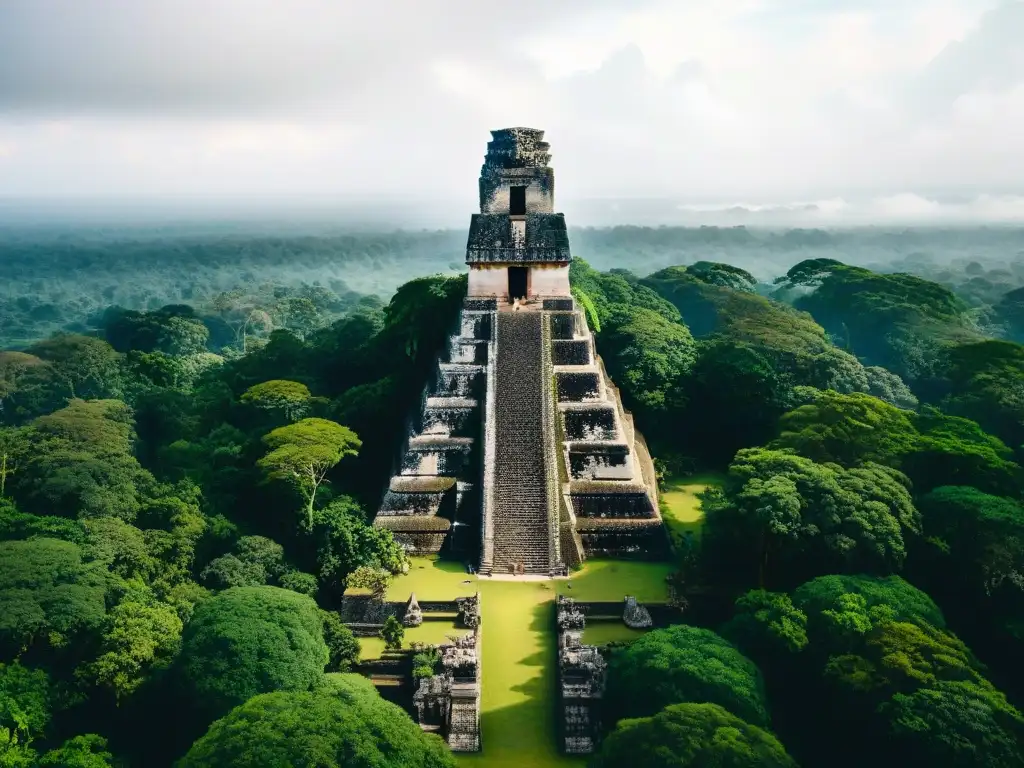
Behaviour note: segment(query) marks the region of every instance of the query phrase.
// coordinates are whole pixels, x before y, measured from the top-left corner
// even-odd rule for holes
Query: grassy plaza
[[[666,600],[666,576],[673,570],[671,564],[604,560],[592,560],[568,579],[544,580],[489,579],[468,575],[462,564],[427,558],[414,558],[409,573],[395,578],[389,589],[388,600],[405,600],[414,591],[419,600],[448,600],[480,591],[482,603],[482,660],[483,678],[481,711],[482,753],[458,756],[461,764],[500,768],[506,766],[583,766],[586,760],[564,757],[557,748],[555,711],[557,690],[556,636],[554,621],[554,603],[557,593],[588,601],[621,601],[625,595],[635,595],[640,602],[658,602]],[[629,639],[623,635],[632,631],[607,621],[595,624],[596,633],[609,636],[601,640]],[[422,639],[409,631],[405,642]]]

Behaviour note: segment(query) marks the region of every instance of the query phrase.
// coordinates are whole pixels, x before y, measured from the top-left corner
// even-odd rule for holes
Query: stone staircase
[[[495,463],[493,498],[493,573],[508,574],[513,565],[522,562],[526,573],[548,575],[552,567],[551,559],[543,411],[545,392],[543,377],[543,314],[539,312],[501,312],[494,314],[497,321],[496,399],[497,407],[494,415]]]

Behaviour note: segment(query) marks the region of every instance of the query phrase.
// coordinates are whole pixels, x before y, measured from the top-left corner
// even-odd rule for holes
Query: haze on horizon
[[[0,6],[0,199],[4,204],[121,201],[191,210],[285,205],[297,210],[336,203],[446,210],[462,218],[476,206],[475,185],[490,129],[517,124],[543,128],[552,146],[559,207],[568,213],[595,200],[668,200],[665,216],[716,223],[729,207],[828,221],[873,222],[899,219],[1024,222],[1024,3],[1020,0],[660,0],[521,0],[514,5],[464,0],[384,0],[372,2],[237,0],[8,0]],[[608,203],[608,215],[631,208]]]

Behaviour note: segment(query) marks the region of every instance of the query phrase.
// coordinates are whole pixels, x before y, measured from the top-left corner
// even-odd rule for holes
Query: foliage
[[[453,768],[457,764],[439,736],[425,733],[397,706],[357,689],[335,686],[319,692],[274,692],[253,697],[213,724],[205,735],[195,743],[179,764],[180,768],[274,768],[285,765],[315,765],[328,768]]]
[[[48,752],[41,756],[38,763],[39,768],[111,768],[114,764],[114,755],[107,750],[107,739],[95,734],[86,734],[74,737],[66,742],[59,748]]]
[[[1024,735],[1024,719],[1004,702],[993,699],[991,692],[982,686],[964,681],[944,681],[933,687],[921,687],[910,693],[898,693],[880,709],[889,724],[889,732],[895,739],[898,753],[936,765],[947,765],[1007,768],[1021,764],[1021,740]]]
[[[36,419],[31,430],[22,432],[14,454],[27,457],[14,481],[15,496],[28,511],[54,512],[69,517],[118,517],[127,521],[133,520],[139,509],[142,494],[152,480],[133,455],[134,434],[131,409],[123,402],[115,400],[71,400],[66,407]]]
[[[345,672],[357,665],[360,657],[360,647],[359,642],[348,627],[341,620],[337,613],[330,611],[321,611],[321,616],[323,623],[323,632],[329,655],[327,670],[333,673]]]
[[[69,648],[73,651],[76,643],[86,641],[99,630],[106,616],[106,592],[111,583],[110,574],[98,563],[84,562],[81,548],[70,542],[44,538],[30,540],[0,542],[0,603],[5,607],[0,613],[0,639],[6,659],[37,644],[56,649]]]
[[[724,768],[796,768],[796,763],[772,734],[735,716],[721,706],[711,703],[683,703],[669,706],[651,717],[622,720],[603,742],[600,751],[590,764],[593,768],[614,768],[627,765],[639,768],[684,768],[688,766],[714,766]]]
[[[116,351],[124,353],[135,351],[146,353],[158,352],[168,355],[179,356],[205,352],[210,331],[196,315],[192,307],[185,305],[168,305],[153,311],[141,312],[117,306],[110,307],[103,313],[101,324],[105,339]]]
[[[690,370],[696,357],[696,349],[691,335],[686,327],[668,320],[653,310],[637,307],[626,309],[616,309],[607,317],[601,336],[601,350],[613,379],[622,387],[628,403],[636,403],[649,410],[662,410],[671,406],[673,397],[678,397],[678,390],[682,379]]]
[[[291,570],[284,573],[279,580],[279,585],[283,588],[311,597],[315,598],[319,587],[317,577],[312,574],[295,570]]]
[[[328,471],[345,457],[356,455],[361,444],[359,438],[348,428],[326,419],[306,418],[296,423],[277,428],[263,437],[263,441],[270,450],[258,463],[270,479],[281,479],[293,484],[299,491],[306,501],[307,524],[311,529],[313,525],[315,495],[321,484],[325,482]]]
[[[869,462],[849,470],[834,464],[820,464],[789,452],[759,448],[739,450],[729,470],[723,491],[711,493],[706,500],[705,537],[722,557],[741,557],[749,570],[756,563],[759,570],[758,583],[788,583],[810,574],[832,571],[862,571],[886,573],[902,566],[906,556],[906,535],[920,532],[920,519],[909,492],[907,479],[894,469]]]
[[[993,597],[1005,587],[1019,592],[1024,589],[1024,508],[1016,501],[983,493],[972,487],[942,486],[921,498],[920,505],[925,521],[925,532],[936,546],[950,557],[950,562],[946,567],[962,581],[971,585],[974,599]]]
[[[752,590],[738,598],[735,606],[736,614],[720,631],[725,637],[756,658],[763,654],[796,653],[804,648],[808,641],[806,629],[807,617],[805,613],[794,606],[789,595],[761,590]]]
[[[981,342],[956,346],[949,350],[944,361],[942,373],[947,391],[940,404],[945,412],[975,421],[985,430],[999,437],[1009,445],[1017,448],[1024,444],[1024,346],[1006,341],[988,340]]]
[[[440,655],[436,649],[430,649],[414,654],[412,662],[412,679],[417,682],[422,679],[433,677],[436,673],[440,659]]]
[[[342,585],[354,586],[350,574],[364,566],[393,573],[400,572],[407,562],[404,550],[394,539],[390,531],[371,526],[366,523],[362,509],[349,497],[339,497],[323,508],[315,512],[313,535],[317,543],[320,581],[330,589],[340,593]],[[379,578],[375,577],[368,582],[371,591]],[[368,575],[361,575],[356,580],[366,579]]]
[[[168,668],[179,650],[183,624],[173,607],[143,595],[130,595],[110,611],[99,657],[82,670],[84,676],[99,686],[108,687],[120,701],[133,693],[153,671]]]
[[[49,676],[45,670],[28,668],[16,661],[8,664],[0,663],[0,727],[14,735],[21,741],[29,741],[43,733],[50,721],[53,693]],[[4,754],[0,745],[0,755]]]
[[[367,590],[377,599],[384,599],[393,575],[385,569],[373,566],[358,566],[347,578],[347,587]]]
[[[394,615],[389,615],[384,622],[379,632],[380,636],[385,642],[385,647],[390,650],[397,650],[401,649],[405,633],[404,628]]]
[[[689,702],[717,704],[750,723],[765,725],[769,720],[762,679],[758,668],[732,645],[715,633],[705,629],[684,625],[676,625],[668,628],[650,631],[610,659],[605,700],[612,722],[625,718],[650,716],[669,705]]]
[[[830,345],[824,331],[808,314],[797,311],[786,305],[749,292],[718,284],[705,282],[700,275],[692,274],[687,267],[670,267],[648,276],[641,282],[668,301],[679,311],[683,320],[697,338],[709,336],[738,343],[746,343],[789,355],[813,355],[825,351]]]
[[[792,450],[817,462],[835,462],[849,467],[864,462],[877,462],[898,466],[901,457],[912,450],[916,442],[916,430],[908,415],[896,407],[869,395],[859,393],[843,394],[833,391],[822,391],[813,393],[813,401],[782,415],[779,424],[781,434],[771,445],[776,448]]]
[[[906,273],[881,274],[861,267],[850,266],[833,260],[817,259],[800,262],[776,282],[788,288],[802,287],[811,291],[795,300],[796,307],[809,312],[830,332],[845,340],[846,346],[871,365],[880,365],[909,380],[922,379],[934,371],[940,349],[950,344],[973,340],[979,335],[969,321],[966,304],[948,289],[934,282]]]
[[[323,622],[318,608],[310,598],[287,590],[265,586],[231,588],[199,603],[183,634],[180,658],[180,672],[196,706],[212,717],[218,717],[256,694],[275,690],[308,690],[318,683],[329,660],[329,652],[323,637]]]
[[[468,280],[466,276],[448,277],[438,275],[414,279],[400,286],[384,310],[385,322],[383,333],[394,340],[407,357],[417,361],[433,357],[435,350],[439,349],[448,329],[431,320],[433,316],[451,317],[466,294]]]
[[[116,398],[121,392],[122,384],[119,367],[119,357],[116,351],[103,340],[78,334],[68,334],[60,333],[38,342],[28,348],[25,352],[48,363],[48,373],[53,384],[61,392],[72,398],[89,399]]]
[[[943,614],[929,596],[898,576],[874,577],[859,575],[827,575],[810,580],[795,590],[792,595],[794,605],[805,613],[812,625],[816,617],[835,607],[844,595],[852,594],[863,598],[866,610],[880,606],[891,608],[893,620],[923,622],[942,629],[945,625]]]
[[[273,380],[254,385],[245,391],[240,398],[241,402],[250,404],[257,408],[272,412],[280,412],[288,422],[293,422],[304,417],[307,413],[310,405],[311,394],[307,386],[298,382],[283,380]]]

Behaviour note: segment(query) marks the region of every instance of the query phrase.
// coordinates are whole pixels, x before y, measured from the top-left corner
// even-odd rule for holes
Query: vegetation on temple
[[[1024,606],[1023,346],[1019,271],[949,267],[906,257],[895,274],[818,256],[793,265],[791,246],[812,247],[809,232],[756,241],[766,252],[790,254],[764,275],[750,259],[736,266],[681,258],[670,237],[717,248],[737,247],[742,233],[729,230],[687,235],[634,231],[580,234],[604,258],[627,235],[649,259],[646,276],[574,263],[571,276],[606,365],[669,479],[701,470],[722,473],[722,487],[705,492],[703,531],[691,540],[678,586],[691,602],[686,624],[652,632],[611,656],[608,736],[594,765],[858,766],[885,759],[906,764],[1014,766],[1022,763],[1024,680],[1019,664]],[[0,303],[0,444],[0,764],[18,766],[297,765],[317,754],[324,765],[452,765],[447,749],[359,680],[337,675],[356,665],[360,648],[336,612],[350,581],[383,593],[408,563],[389,532],[367,524],[391,467],[394,446],[466,290],[461,277],[421,278],[403,285],[387,304],[337,284],[262,284],[270,258],[240,287],[219,277],[189,299],[187,281],[152,289],[117,282],[128,255],[82,282],[89,300],[44,296],[41,287]],[[394,235],[392,253],[445,243],[442,234]],[[353,238],[358,263],[395,258],[374,240]],[[177,271],[201,262],[189,246]],[[207,263],[211,271],[228,250],[222,242]],[[180,714],[180,728],[166,728],[166,711]],[[579,578],[573,595],[586,600],[587,579]],[[42,252],[26,244],[18,264]],[[138,258],[158,246],[136,244]]]

